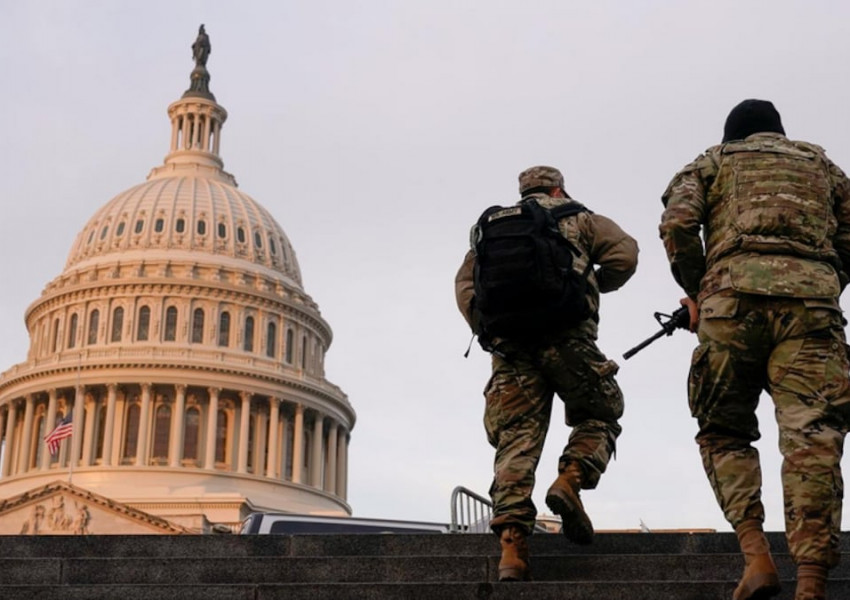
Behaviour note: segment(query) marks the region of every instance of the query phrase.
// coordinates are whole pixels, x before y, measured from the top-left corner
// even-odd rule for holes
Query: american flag
[[[61,440],[69,437],[73,434],[72,412],[69,412],[69,414],[60,420],[54,429],[44,437],[44,439],[48,447],[50,454],[55,456],[59,450]]]

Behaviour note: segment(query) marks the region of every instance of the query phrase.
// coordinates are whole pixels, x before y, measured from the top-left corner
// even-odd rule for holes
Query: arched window
[[[139,311],[139,315],[137,331],[137,341],[147,341],[149,338],[150,316],[151,312],[149,306],[142,306]]]
[[[310,429],[306,429],[303,433],[302,446],[302,464],[301,466],[303,474],[309,474],[310,472],[309,466],[312,460],[312,446],[313,431],[311,427]]]
[[[122,235],[125,227],[125,223],[123,221],[118,224],[116,231],[116,236],[119,237]]]
[[[216,437],[215,460],[218,463],[226,463],[226,445],[227,441],[228,417],[227,411],[223,410],[218,411],[216,426]]]
[[[69,328],[68,341],[67,347],[70,349],[75,347],[77,334],[78,315],[76,313],[71,315],[70,320]]]
[[[97,343],[97,339],[99,323],[99,309],[95,309],[91,311],[89,318],[89,324],[88,337],[87,341],[88,345],[92,345]]]
[[[176,306],[169,306],[166,311],[166,315],[164,333],[164,341],[175,341],[176,339],[177,320],[178,312]]]
[[[154,229],[156,233],[160,233],[163,231],[164,227],[164,221],[162,218],[158,218],[157,220],[156,218]]]
[[[183,458],[189,460],[198,460],[198,455],[200,437],[199,435],[200,429],[200,412],[198,408],[193,406],[188,408],[186,411],[184,429],[184,437]]]
[[[254,416],[249,413],[248,442],[247,465],[248,471],[256,473],[259,469],[255,469],[255,462],[256,454],[255,450],[256,432],[256,425]]]
[[[58,348],[59,340],[59,318],[55,318],[53,323],[52,340],[52,352],[56,352]]]
[[[164,404],[157,407],[155,416],[154,429],[153,454],[151,458],[167,460],[169,447],[171,420],[171,408]]]
[[[126,459],[135,458],[137,449],[140,418],[140,408],[139,404],[135,402],[128,407],[126,418],[124,445],[124,450],[123,457]]]
[[[237,241],[240,243],[245,243],[245,233],[244,228],[240,227],[238,228],[237,229]]]
[[[198,235],[205,235],[206,233],[206,222],[203,220],[199,220],[197,223],[197,231]]]
[[[286,337],[285,359],[288,364],[292,364],[294,356],[294,347],[293,349],[294,338],[293,329],[287,329]]]
[[[95,455],[95,459],[103,459],[103,453],[106,417],[106,408],[102,403],[98,403],[96,417]]]
[[[44,448],[47,444],[40,443],[45,435],[45,427],[46,419],[43,412],[36,417],[36,421],[34,427],[36,434],[32,440],[35,444],[35,446],[31,452],[29,469],[37,468],[41,464],[41,460]]]
[[[245,322],[245,328],[243,344],[243,350],[250,352],[253,352],[254,348],[254,318],[251,316],[247,316]]]
[[[276,324],[273,322],[269,322],[267,328],[267,336],[266,355],[271,358],[275,357],[276,353]]]
[[[306,368],[307,344],[307,335],[302,336],[301,357],[301,368],[304,369]]]
[[[284,460],[284,479],[291,481],[293,476],[293,451],[294,429],[294,424],[292,420],[288,418],[286,426],[285,444],[283,444]]]
[[[259,231],[255,232],[254,237],[255,244],[257,248],[262,248],[262,238],[261,234]]]
[[[139,234],[143,231],[144,222],[141,218],[135,222],[134,233]]]
[[[101,232],[100,239],[102,240],[106,237],[108,230],[108,225],[105,225],[102,230]]]
[[[204,310],[200,308],[196,308],[193,313],[193,319],[191,339],[192,343],[203,343],[204,314]]]
[[[230,320],[229,312],[222,312],[220,316],[219,329],[219,338],[218,342],[219,346],[225,347],[229,346]]]
[[[120,342],[122,338],[123,323],[124,311],[123,307],[116,307],[113,311],[111,338],[111,342]]]
[[[218,237],[223,239],[226,238],[226,227],[225,223],[219,223],[217,229],[218,233]]]
[[[177,233],[183,233],[185,229],[185,221],[183,218],[179,218],[178,220],[177,218],[175,225],[175,229]]]

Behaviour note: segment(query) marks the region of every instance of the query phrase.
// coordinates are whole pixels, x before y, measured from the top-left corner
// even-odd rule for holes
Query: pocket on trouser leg
[[[575,388],[566,390],[562,384],[559,394],[565,405],[565,421],[568,426],[574,427],[587,420],[596,420],[614,424],[623,416],[624,404],[622,392],[615,378],[620,366],[612,360],[593,360],[585,359],[579,370],[576,371],[575,380],[579,382]]]
[[[706,390],[706,385],[709,380],[709,363],[708,358],[709,344],[701,344],[693,351],[688,379],[688,401],[691,414],[694,418],[700,419],[706,415],[708,411],[708,399],[709,395]]]

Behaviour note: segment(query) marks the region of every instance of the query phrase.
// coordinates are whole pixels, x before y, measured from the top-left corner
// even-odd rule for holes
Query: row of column
[[[211,114],[191,112],[184,112],[172,120],[172,130],[171,147],[172,151],[196,149],[219,155],[220,142],[219,142],[221,122]],[[209,146],[212,139],[212,147]]]
[[[325,439],[324,430],[326,417],[317,411],[313,411],[310,457],[308,472],[304,472],[305,406],[300,403],[293,403],[292,440],[280,439],[288,432],[287,416],[281,412],[281,398],[268,397],[268,426],[263,431],[266,443],[258,444],[252,473],[274,479],[284,479],[286,465],[282,446],[285,442],[292,461],[291,482],[313,485],[345,499],[347,492],[347,460],[348,432],[342,424],[331,422]],[[30,471],[34,436],[41,435],[35,426],[36,399],[34,393],[23,397],[24,408],[23,423],[18,425],[18,399],[10,400],[5,412],[0,411],[0,431],[6,443],[0,474],[5,477]],[[90,466],[94,465],[97,402],[86,403],[84,386],[77,386],[73,393],[74,434],[71,438],[69,460],[75,466]],[[175,392],[169,432],[168,467],[182,467],[187,385],[174,385]],[[151,384],[140,384],[140,413],[134,465],[149,465],[154,414]],[[205,433],[198,456],[204,469],[216,469],[216,450],[218,418],[221,388],[208,388],[208,402],[205,422],[200,423]],[[127,414],[117,416],[118,384],[107,385],[101,466],[113,466],[116,440],[121,443],[121,434],[116,434],[116,423],[125,423]],[[248,464],[252,394],[243,391],[238,394],[240,402],[239,410],[234,412],[239,431],[235,467],[236,473],[249,474]],[[47,391],[48,399],[44,433],[51,431],[56,421],[59,394],[55,388]],[[45,448],[36,469],[43,470],[51,469],[51,457]],[[35,444],[44,444],[40,438]]]

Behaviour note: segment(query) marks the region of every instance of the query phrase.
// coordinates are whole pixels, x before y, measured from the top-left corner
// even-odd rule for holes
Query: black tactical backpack
[[[586,279],[592,264],[590,259],[583,273],[573,269],[573,257],[582,253],[560,233],[557,223],[561,218],[587,211],[587,207],[575,202],[547,209],[532,198],[515,206],[508,207],[494,206],[485,210],[472,230],[471,243],[476,255],[474,270],[474,302],[473,311],[474,329],[483,348],[490,350],[490,341],[495,337],[522,342],[541,340],[576,324],[588,316],[589,310],[586,295]]]

